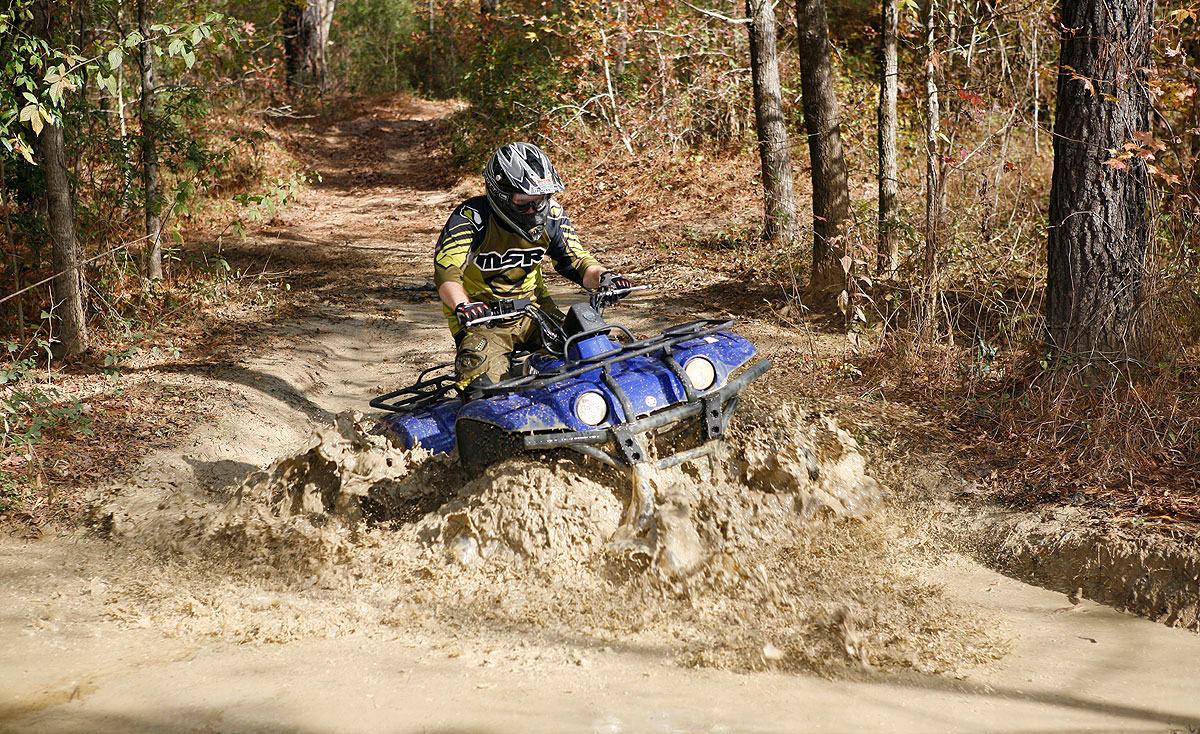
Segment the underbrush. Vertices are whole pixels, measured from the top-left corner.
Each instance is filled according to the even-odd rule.
[[[81,247],[89,261],[84,269],[90,350],[64,365],[51,357],[59,317],[49,305],[47,287],[33,288],[4,304],[11,315],[0,335],[4,353],[0,371],[0,520],[18,521],[33,529],[51,520],[74,521],[83,505],[71,490],[103,475],[87,476],[88,467],[123,464],[140,452],[147,435],[128,417],[162,409],[151,400],[133,397],[146,389],[139,371],[212,347],[213,330],[230,311],[271,308],[284,285],[253,270],[240,271],[223,253],[223,244],[287,205],[309,178],[280,144],[279,134],[265,127],[257,116],[230,112],[210,117],[197,132],[189,153],[164,171],[163,186],[174,194],[163,219],[163,279],[144,278],[144,253],[140,241],[143,211],[134,199],[113,205],[111,185],[121,183],[121,162],[102,157],[81,161],[89,186],[78,187]],[[34,264],[22,269],[18,283],[35,283],[53,275],[47,253],[29,249],[44,226],[36,207],[16,200],[10,214],[26,237],[19,240],[12,260]],[[114,439],[113,426],[127,427],[125,439]]]
[[[875,393],[913,405],[949,432],[963,473],[994,499],[1019,507],[1073,504],[1113,522],[1168,525],[1200,521],[1200,374],[1197,348],[1163,353],[1156,362],[1143,364],[1079,365],[1052,357],[1040,348],[1041,315],[1020,304],[1038,304],[1041,294],[1036,288],[1031,299],[1004,302],[1014,327],[961,333],[952,346],[945,337],[933,344],[911,329],[891,329],[861,355],[852,390],[865,395]],[[977,310],[951,310],[951,320],[978,324]]]

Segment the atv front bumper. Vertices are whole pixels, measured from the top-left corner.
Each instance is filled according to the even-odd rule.
[[[666,468],[711,454],[715,450],[716,440],[724,435],[729,419],[736,407],[739,393],[752,381],[768,370],[771,365],[769,359],[761,359],[720,388],[690,401],[679,403],[656,413],[614,426],[601,429],[521,435],[521,448],[528,450],[568,448],[615,467],[626,468],[650,460],[644,442],[643,434],[696,417],[700,420],[702,442],[699,446],[658,459],[656,463],[659,468]]]

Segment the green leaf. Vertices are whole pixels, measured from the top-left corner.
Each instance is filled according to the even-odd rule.
[[[193,29],[191,36],[191,41],[193,45],[197,45],[203,40],[204,36],[202,31],[199,26]]]
[[[19,114],[19,120],[22,122],[30,122],[38,115],[38,105],[36,100],[32,100],[30,104],[22,108]]]
[[[108,61],[110,69],[114,71],[120,67],[124,58],[123,50],[119,47],[115,47],[108,53]]]
[[[168,47],[168,53],[172,56],[176,56],[182,53],[184,49],[184,43],[182,39],[176,38],[172,39]]]
[[[183,52],[182,57],[186,64],[189,69],[192,68],[196,60],[195,55],[191,50],[186,50],[188,51]]]

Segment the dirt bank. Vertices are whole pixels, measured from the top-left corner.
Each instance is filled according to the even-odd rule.
[[[1090,599],[1176,627],[1200,632],[1200,557],[1193,537],[1173,538],[1154,532],[1134,533],[1091,518],[1071,508],[1058,508],[1041,512],[1006,512],[995,508],[988,510],[965,510],[961,513],[971,530],[963,539],[986,563],[1018,578],[1077,597]]]

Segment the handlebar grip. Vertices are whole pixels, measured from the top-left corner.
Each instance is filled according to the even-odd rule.
[[[466,322],[465,326],[469,328],[472,327],[489,323],[495,321],[506,320],[512,318],[515,314],[510,313],[508,314],[495,314],[482,317]]]
[[[491,322],[511,319],[524,313],[535,305],[531,298],[516,298],[499,300],[487,303],[492,314],[466,322],[464,326],[468,328],[486,324]]]

